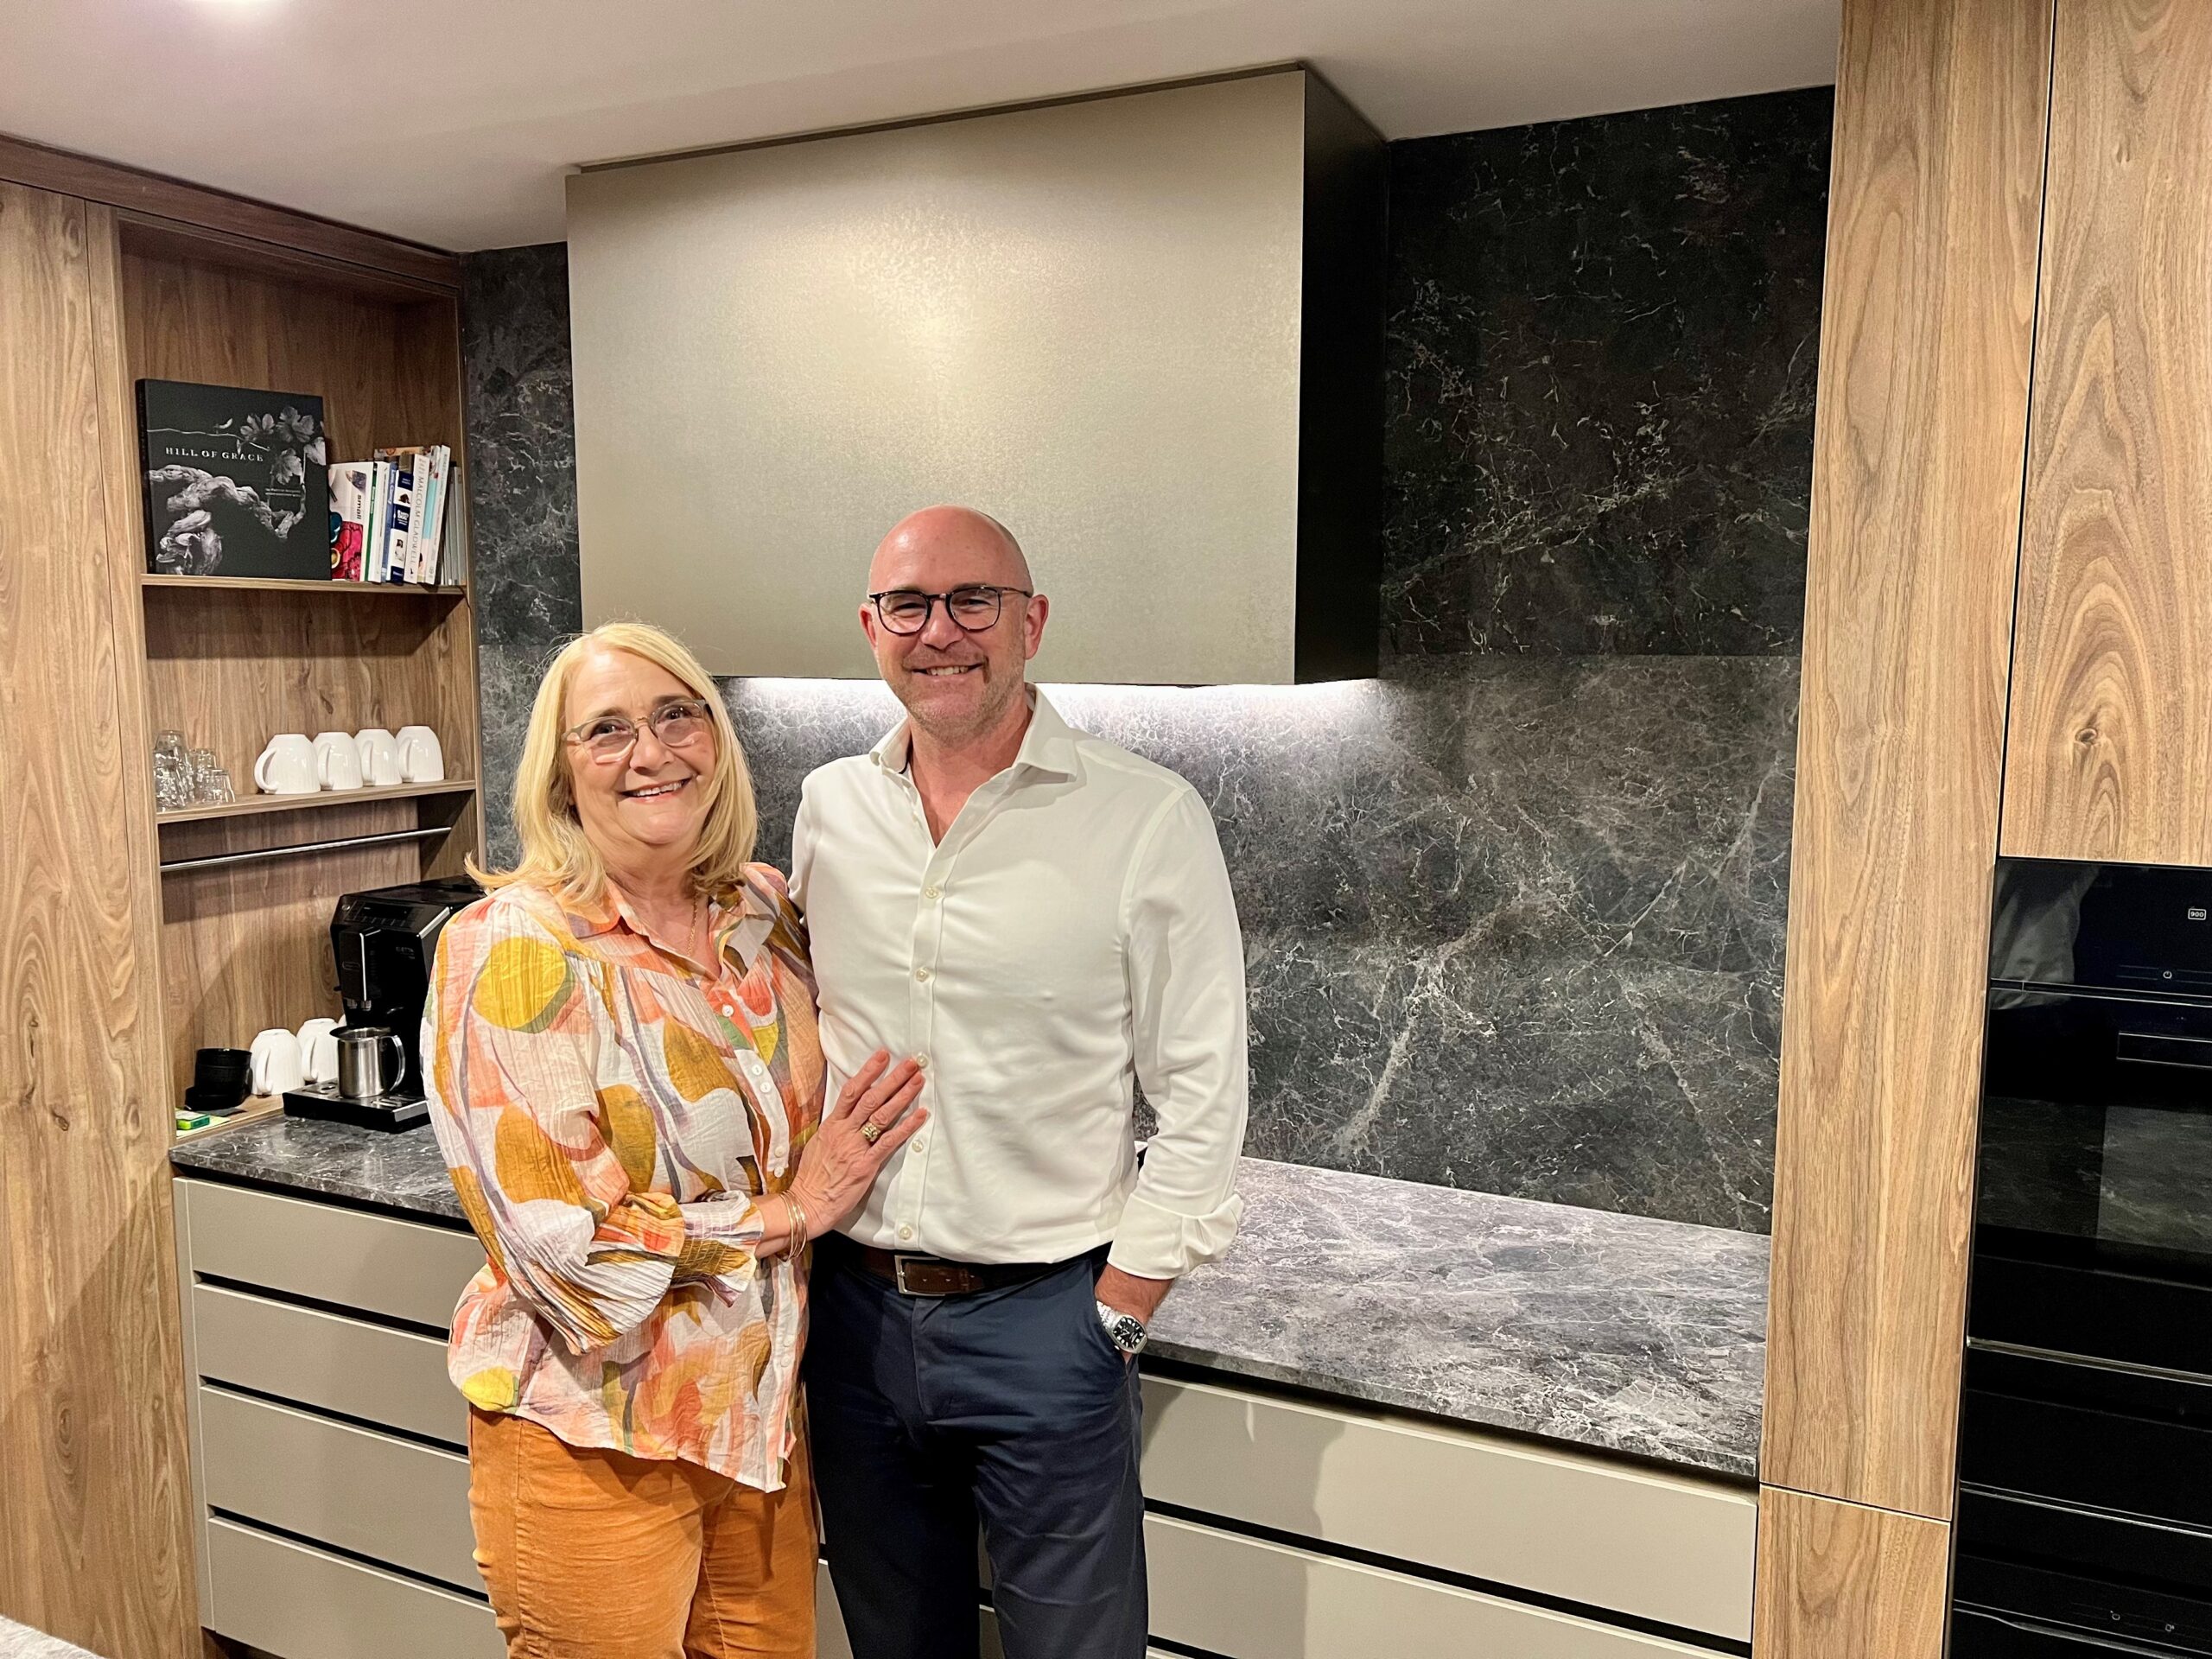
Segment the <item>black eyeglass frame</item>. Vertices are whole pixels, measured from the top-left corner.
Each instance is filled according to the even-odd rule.
[[[939,594],[911,589],[884,590],[866,595],[883,627],[899,637],[912,637],[926,631],[938,605],[942,602],[955,626],[969,634],[988,632],[1002,620],[1004,597],[1017,594],[1026,600],[1035,596],[1033,590],[990,584],[966,584]],[[956,594],[989,594],[997,604],[989,621],[971,626],[952,613],[951,601]],[[925,608],[919,624],[910,629],[895,626],[886,611],[884,601],[893,598],[925,600]]]
[[[709,734],[714,729],[711,708],[703,698],[673,698],[658,706],[641,721],[617,713],[598,715],[562,733],[563,741],[583,748],[595,759],[607,763],[627,754],[632,749],[642,729],[650,727],[664,748],[678,748],[696,738],[672,744],[661,732],[662,722],[671,716],[697,718]],[[628,734],[617,747],[598,747],[587,734],[590,728],[607,721],[618,721],[628,729]]]

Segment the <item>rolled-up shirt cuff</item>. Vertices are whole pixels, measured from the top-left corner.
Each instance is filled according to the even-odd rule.
[[[1235,1237],[1243,1211],[1242,1197],[1232,1192],[1224,1204],[1204,1216],[1192,1217],[1167,1209],[1136,1193],[1127,1200],[1109,1257],[1109,1264],[1136,1277],[1173,1280],[1224,1253]]]

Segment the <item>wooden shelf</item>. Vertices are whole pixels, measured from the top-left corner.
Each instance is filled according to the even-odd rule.
[[[258,592],[296,592],[321,594],[349,594],[385,597],[465,598],[468,590],[465,584],[440,585],[329,580],[172,575],[144,573],[140,575],[141,590],[178,589]]]
[[[156,813],[156,825],[240,818],[278,813],[343,807],[374,802],[474,793],[478,786],[474,779],[455,779],[433,783],[342,791],[324,791],[310,795],[255,794],[226,804],[202,806]]]

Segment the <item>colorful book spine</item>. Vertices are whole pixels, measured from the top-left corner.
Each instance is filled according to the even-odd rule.
[[[358,582],[363,580],[368,508],[369,468],[365,463],[340,462],[328,467],[330,509],[333,520],[332,571],[333,579]]]

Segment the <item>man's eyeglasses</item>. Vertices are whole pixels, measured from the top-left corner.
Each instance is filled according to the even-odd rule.
[[[700,742],[712,733],[713,723],[709,705],[698,699],[675,699],[658,706],[643,721],[664,747],[679,749]],[[583,747],[596,762],[611,763],[627,755],[637,741],[642,726],[619,714],[606,714],[593,718],[563,734],[565,741]]]
[[[1031,590],[970,583],[938,594],[904,589],[879,592],[867,595],[883,626],[896,635],[915,635],[926,629],[936,605],[942,601],[950,620],[964,632],[987,632],[1000,620],[1003,600],[1007,594],[1032,597]]]

